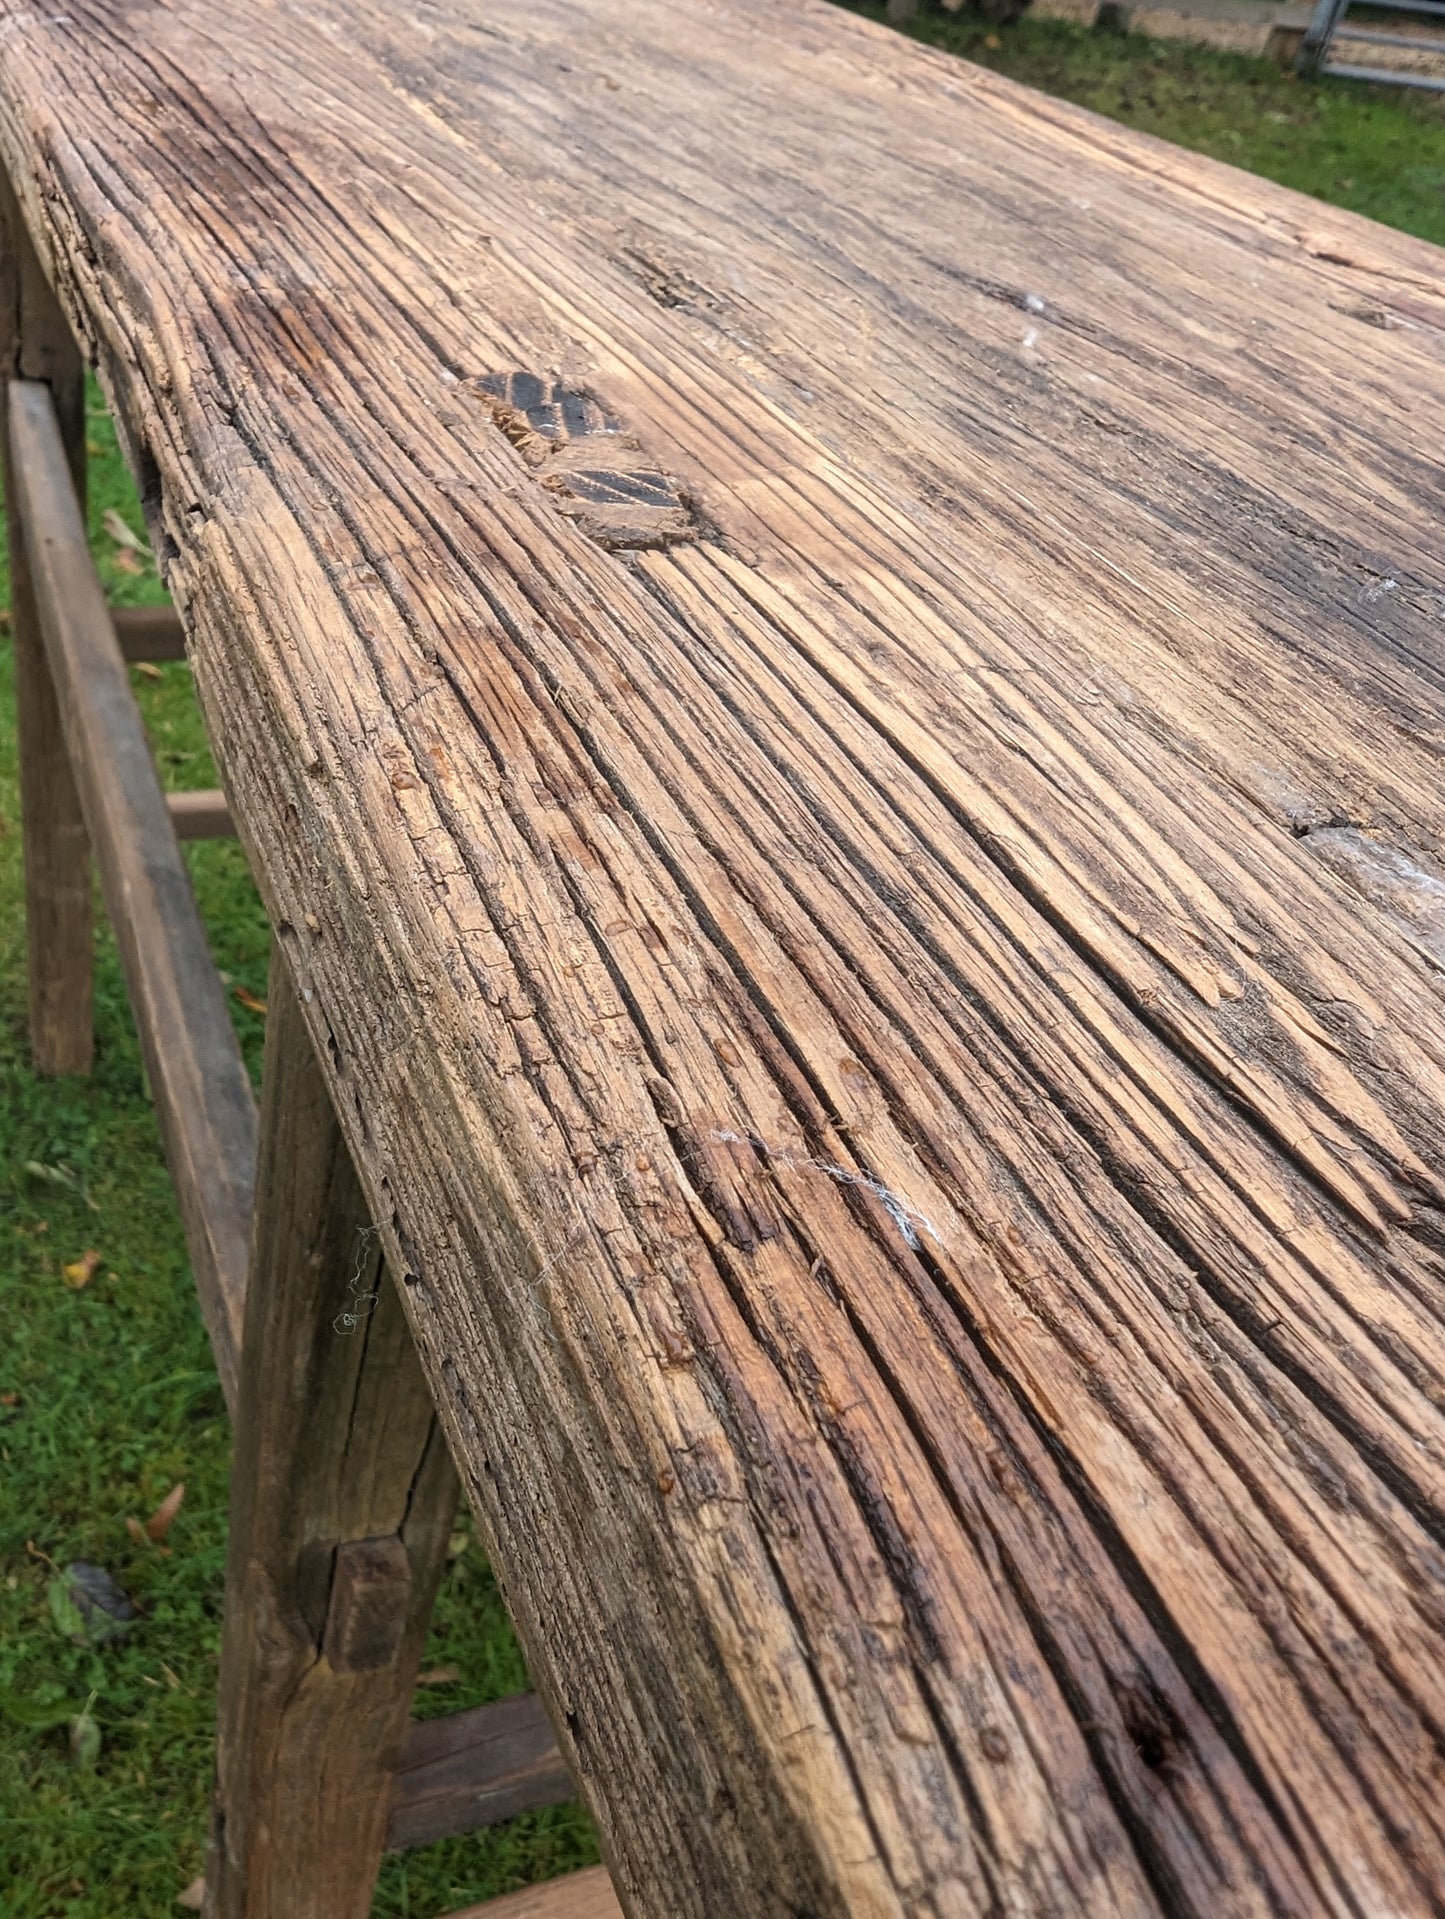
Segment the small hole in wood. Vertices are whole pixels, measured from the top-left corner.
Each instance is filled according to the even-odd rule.
[[[1120,1705],[1125,1730],[1142,1764],[1152,1772],[1162,1772],[1169,1766],[1177,1751],[1181,1729],[1168,1702],[1157,1694],[1146,1695],[1139,1690],[1129,1689],[1121,1696]]]

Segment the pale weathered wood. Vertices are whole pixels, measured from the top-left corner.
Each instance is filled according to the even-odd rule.
[[[1445,322],[1437,251],[1041,98],[807,0],[70,1],[64,30],[0,0],[0,148],[126,426],[241,837],[306,993],[305,1014],[509,1604],[633,1919],[1024,1915],[1064,1919],[1424,1919],[1445,1903],[1442,1213],[1445,1053],[1433,902],[1445,866],[1439,521]]]
[[[575,1796],[575,1786],[560,1755],[546,1712],[536,1694],[524,1694],[413,1725],[393,1782],[387,1845],[392,1850],[406,1849],[505,1820],[526,1811],[567,1801]]]
[[[232,1480],[215,1809],[206,1878],[207,1919],[365,1919],[385,1843],[392,1773],[403,1752],[421,1648],[455,1510],[456,1480],[394,1289],[381,1266],[375,1231],[334,1116],[282,953],[276,953],[270,977],[255,1218]]]
[[[25,881],[30,1039],[35,1068],[44,1075],[88,1072],[93,1051],[91,873],[89,848],[75,784],[65,748],[55,690],[49,678],[20,528],[12,511],[8,520],[11,634],[14,659]],[[15,377],[44,382],[50,389],[74,487],[83,506],[85,491],[84,367],[69,326],[43,276],[7,182],[0,180],[0,433],[6,501],[14,499],[5,393]]]
[[[453,1919],[621,1919],[621,1912],[605,1868],[592,1868],[492,1900],[453,1915]]]
[[[217,789],[199,789],[170,793],[165,797],[172,826],[179,841],[233,836],[235,830],[225,795]]]
[[[255,1156],[256,1119],[253,1096],[141,720],[114,637],[66,465],[65,446],[48,384],[21,381],[8,386],[11,524],[20,526],[31,594],[61,728],[119,951],[169,1166],[176,1188],[200,1303],[224,1393],[232,1403],[236,1386]]]

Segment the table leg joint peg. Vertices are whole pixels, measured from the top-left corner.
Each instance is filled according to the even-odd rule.
[[[390,1664],[397,1654],[406,1631],[412,1600],[411,1570],[405,1546],[399,1535],[389,1534],[341,1544],[337,1550],[321,1652],[334,1672],[363,1672],[380,1670]]]

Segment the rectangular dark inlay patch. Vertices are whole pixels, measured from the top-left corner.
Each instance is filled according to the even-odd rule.
[[[481,376],[468,383],[564,513],[586,534],[608,549],[656,549],[698,537],[696,519],[676,483],[650,460],[639,444],[592,394],[526,371]]]

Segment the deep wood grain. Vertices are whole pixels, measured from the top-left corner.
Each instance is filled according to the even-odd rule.
[[[225,1397],[235,1404],[256,1147],[256,1116],[252,1092],[147,740],[92,561],[66,457],[66,445],[48,383],[16,381],[8,389],[12,521],[21,527],[30,593],[67,756],[117,944],[182,1220],[203,1317]]]
[[[558,1750],[550,1722],[539,1698],[530,1692],[413,1725],[393,1783],[387,1845],[392,1850],[407,1849],[508,1819],[522,1812],[571,1800],[576,1790]]]
[[[7,519],[11,641],[14,665],[24,865],[30,1046],[34,1065],[41,1074],[86,1073],[93,1056],[91,862],[80,803],[66,751],[56,693],[47,667],[21,528],[13,512]],[[7,502],[15,496],[10,462],[7,396],[12,378],[43,382],[50,390],[73,484],[83,508],[86,480],[83,364],[69,326],[45,279],[7,183],[0,181],[0,452]]]
[[[256,1200],[231,1493],[214,1818],[206,1876],[206,1919],[366,1919],[385,1842],[393,1773],[402,1755],[421,1650],[455,1509],[457,1481],[316,1060],[283,953],[276,954],[270,975]]]
[[[293,959],[319,1055],[509,1603],[632,1916],[975,1914],[1422,1917],[1445,1903],[1440,1155],[1445,1066],[1432,906],[1442,866],[1440,464],[1445,312],[1436,251],[1038,97],[804,0],[178,1],[0,0],[0,138],[30,225],[124,418],[241,836]],[[620,548],[583,506],[633,506],[584,473],[663,476],[667,537]]]

